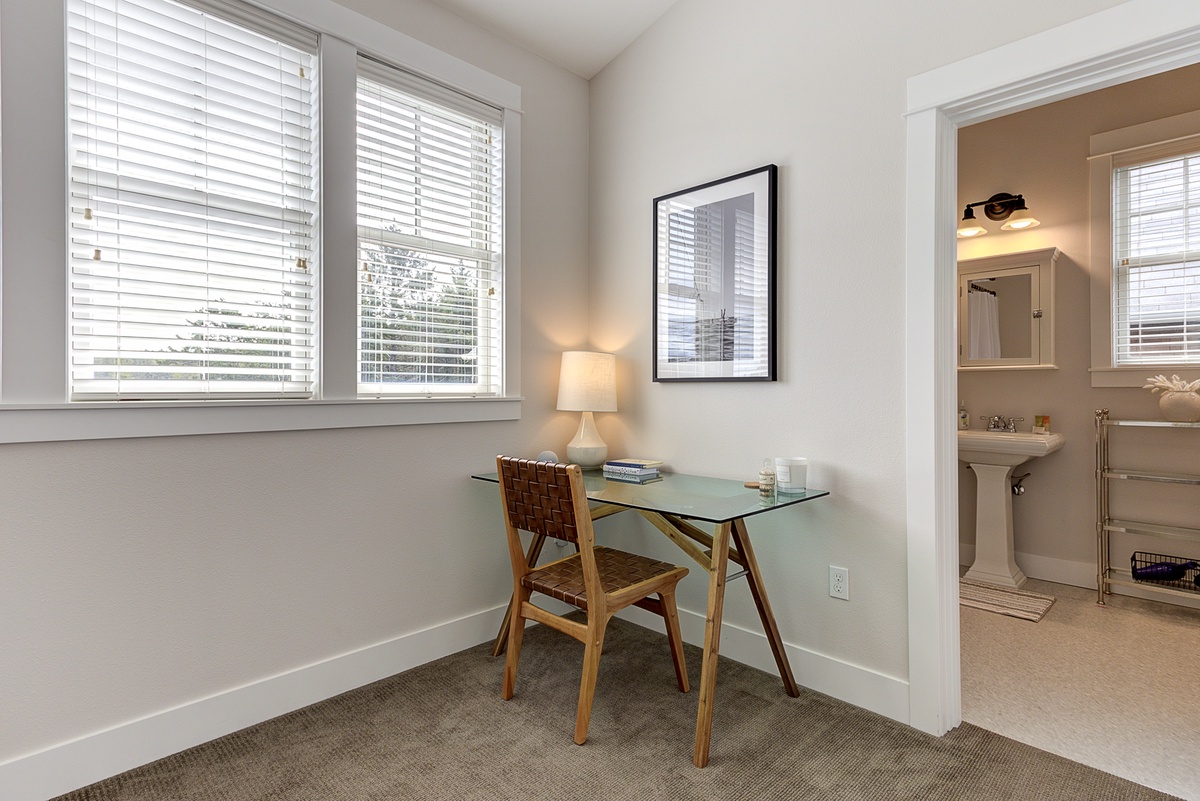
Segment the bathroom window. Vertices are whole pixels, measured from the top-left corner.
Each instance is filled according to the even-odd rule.
[[[1200,151],[1117,168],[1113,173],[1114,357],[1116,365],[1200,363],[1200,171]]]
[[[1184,115],[1092,137],[1093,386],[1143,386],[1148,371],[1200,375],[1200,115]]]

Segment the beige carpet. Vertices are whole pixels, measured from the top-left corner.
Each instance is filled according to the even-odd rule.
[[[1195,801],[1200,799],[1200,610],[1112,595],[1106,607],[1096,606],[1095,591],[1030,579],[1027,588],[1057,597],[1056,603],[1038,625],[967,608],[961,611],[962,708],[965,721],[1032,745]]]
[[[960,605],[1034,622],[1040,621],[1055,601],[1055,597],[1019,589],[1008,588],[962,578],[960,582]]]
[[[720,663],[711,764],[701,771],[691,764],[697,693],[678,693],[664,636],[615,620],[606,641],[588,743],[580,748],[571,742],[582,646],[541,626],[527,633],[515,699],[505,703],[499,697],[503,661],[491,658],[485,644],[254,727],[62,797],[63,801],[480,801],[686,800],[957,801],[1163,801],[1165,795],[967,725],[940,739],[810,691],[789,699],[777,678],[725,659]],[[694,688],[699,681],[699,651],[689,646],[687,655]]]

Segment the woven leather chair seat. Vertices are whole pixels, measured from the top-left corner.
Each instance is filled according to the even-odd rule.
[[[672,564],[605,547],[594,547],[594,556],[605,593],[611,593],[640,582],[680,570]],[[580,556],[576,554],[572,557],[558,561],[532,571],[522,577],[521,582],[528,589],[542,593],[583,609],[587,609],[587,595],[584,584],[583,569]]]

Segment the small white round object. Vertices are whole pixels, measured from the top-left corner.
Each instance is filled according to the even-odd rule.
[[[546,450],[538,454],[537,461],[542,462],[552,462],[557,463],[559,460],[557,455],[554,451]]]

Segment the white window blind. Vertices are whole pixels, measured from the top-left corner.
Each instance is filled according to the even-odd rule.
[[[252,7],[215,0],[68,0],[70,331],[70,382],[72,399],[311,397],[314,387],[314,220],[316,200],[314,160],[316,35]]]
[[[1200,151],[1146,160],[1144,151],[1138,163],[1117,166],[1113,173],[1113,328],[1114,360],[1115,366],[1158,365],[1200,363]],[[1192,143],[1193,152],[1200,148]]]
[[[414,396],[495,396],[502,392],[502,187],[501,110],[414,75],[360,55],[357,100],[359,297],[359,397]]]

